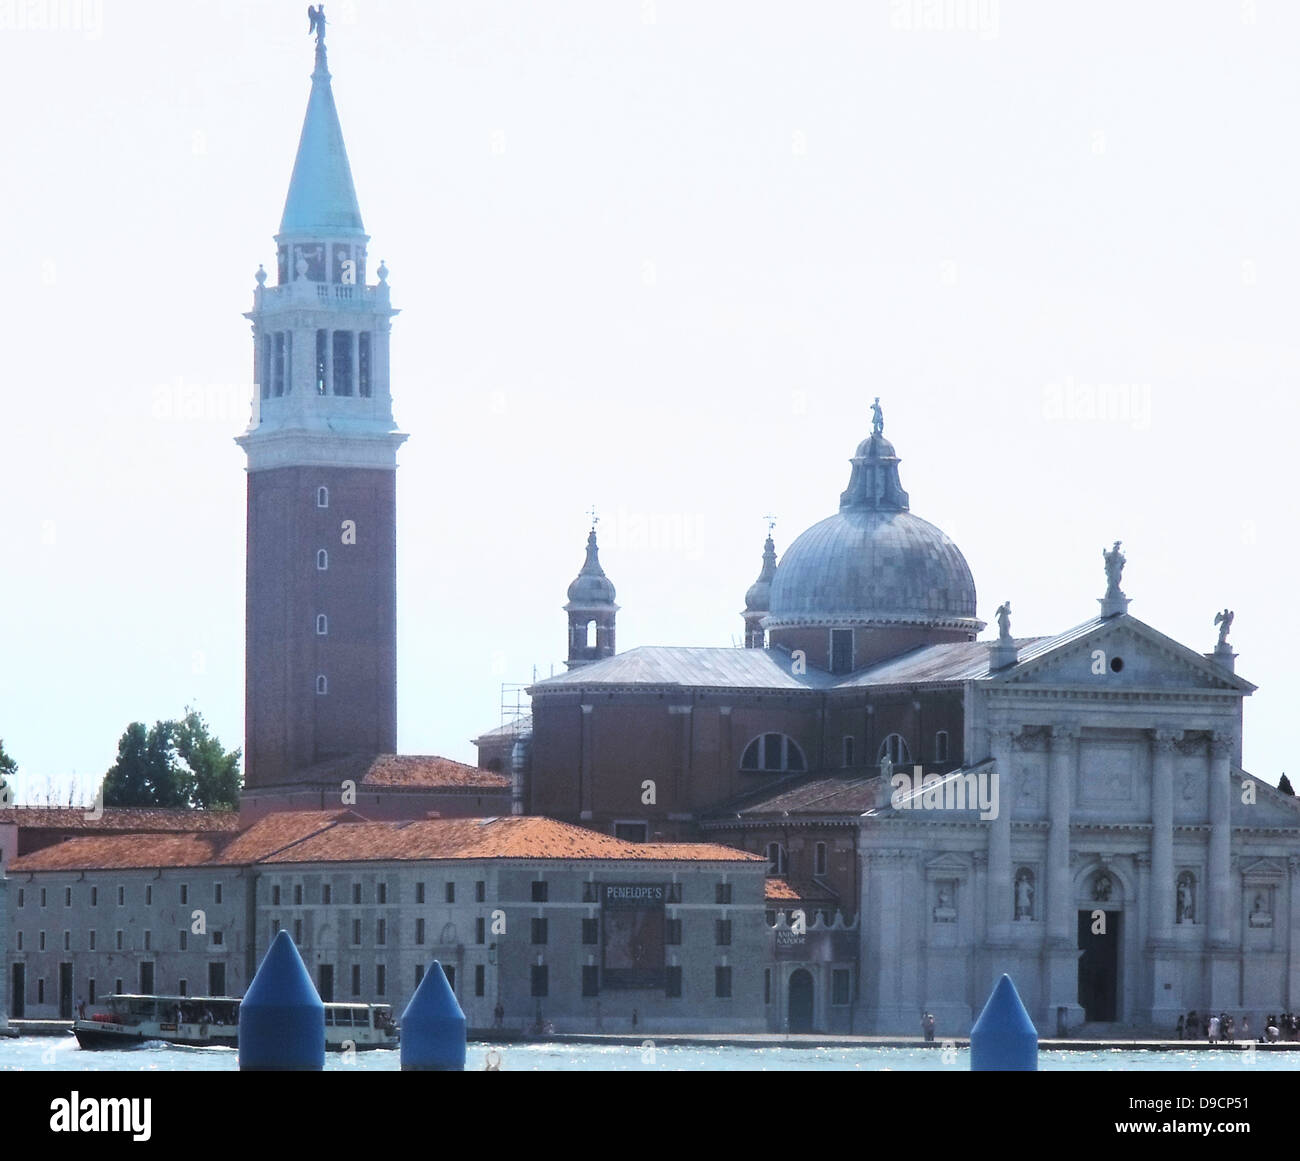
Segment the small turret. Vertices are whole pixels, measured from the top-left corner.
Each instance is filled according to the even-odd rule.
[[[568,601],[564,607],[569,619],[569,636],[567,666],[571,668],[612,656],[615,651],[615,617],[619,607],[615,603],[615,588],[605,574],[599,562],[596,529],[597,520],[594,516],[588,538],[584,565],[568,589]]]
[[[765,543],[760,574],[754,584],[746,591],[745,608],[742,614],[745,624],[745,648],[765,648],[766,638],[763,621],[770,611],[772,581],[776,573],[777,561],[775,546],[771,533],[775,522],[769,517],[769,533]]]

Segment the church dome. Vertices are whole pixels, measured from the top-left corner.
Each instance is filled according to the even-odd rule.
[[[803,532],[786,550],[775,572],[766,629],[812,626],[911,626],[976,633],[984,626],[976,618],[976,593],[972,574],[960,550],[942,530],[910,513],[908,496],[901,486],[894,446],[881,435],[883,424],[877,409],[873,435],[860,444],[853,458],[849,486],[841,496],[840,511]]]
[[[761,570],[758,578],[748,589],[745,596],[745,613],[766,612],[770,609],[772,581],[776,570],[776,556],[774,543],[770,534],[765,543]]]
[[[589,534],[584,565],[567,590],[569,606],[584,608],[595,606],[613,606],[615,598],[615,588],[604,572],[599,562],[595,528]]]

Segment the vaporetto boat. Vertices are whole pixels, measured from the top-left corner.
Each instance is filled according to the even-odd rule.
[[[155,1041],[195,1047],[237,1047],[240,998],[191,996],[114,994],[105,996],[94,1012],[75,1021],[72,1029],[82,1049],[124,1049]],[[391,1006],[384,1003],[325,1003],[325,1048],[332,1051],[397,1048],[400,1032],[393,1019]]]

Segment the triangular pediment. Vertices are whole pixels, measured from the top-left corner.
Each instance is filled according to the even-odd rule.
[[[926,872],[945,871],[970,871],[971,863],[969,858],[953,852],[945,852],[924,863]]]
[[[1056,637],[1040,639],[1022,650],[1016,664],[989,676],[990,681],[1008,685],[1044,685],[1073,687],[1094,687],[1107,690],[1198,689],[1249,694],[1255,687],[1222,666],[1127,614],[1088,622]]]

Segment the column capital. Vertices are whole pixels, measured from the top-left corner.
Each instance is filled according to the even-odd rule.
[[[1162,728],[1149,731],[1153,747],[1158,753],[1172,754],[1184,735],[1184,731]]]
[[[988,727],[988,734],[991,745],[1010,745],[1014,738],[1021,732],[1021,728],[1017,726],[998,725]]]
[[[1050,727],[1049,744],[1053,749],[1066,748],[1081,736],[1081,727],[1076,724],[1056,724]]]
[[[987,865],[988,859],[987,851],[975,851],[971,853],[972,865],[976,868],[981,868]]]
[[[1230,756],[1235,748],[1235,735],[1221,731],[1214,731],[1209,740],[1209,751],[1212,757],[1219,758]]]
[[[1136,866],[1141,870],[1149,869],[1152,863],[1151,855],[1144,853],[1136,853],[1133,857]]]

